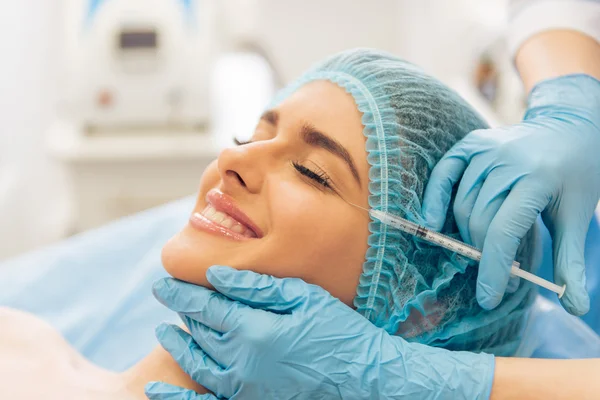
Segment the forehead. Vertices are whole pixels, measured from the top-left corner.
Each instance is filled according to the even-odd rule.
[[[311,118],[310,122],[316,125],[319,122],[319,129],[331,128],[331,130],[337,130],[341,128],[348,128],[362,131],[361,114],[356,105],[352,96],[339,86],[329,81],[320,80],[307,83],[297,90],[280,105],[280,112],[284,112],[291,117],[306,118]]]

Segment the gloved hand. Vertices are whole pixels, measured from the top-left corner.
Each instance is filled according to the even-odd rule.
[[[520,242],[540,214],[553,239],[554,280],[557,285],[568,285],[561,301],[566,310],[575,315],[585,314],[589,310],[590,302],[585,287],[584,247],[588,228],[600,196],[600,81],[586,75],[571,75],[541,82],[531,91],[527,112],[522,123],[509,127],[473,131],[451,149],[434,168],[424,196],[423,213],[429,227],[435,230],[442,228],[455,184],[460,181],[454,204],[454,214],[463,239],[482,249],[477,288],[477,300],[483,308],[492,309],[500,303],[509,281],[511,263],[514,259]]]
[[[158,281],[153,288],[154,295],[162,303],[181,315],[192,335],[170,324],[157,327],[157,337],[162,345],[192,378],[221,398],[238,399],[448,399],[488,399],[493,378],[494,360],[492,355],[450,351],[418,344],[411,344],[376,327],[363,317],[319,287],[310,285],[299,279],[279,279],[246,271],[237,271],[228,267],[211,267],[207,274],[208,280],[220,293],[169,278]],[[155,392],[153,399],[163,399]]]

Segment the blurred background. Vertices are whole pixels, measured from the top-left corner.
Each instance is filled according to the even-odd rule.
[[[381,0],[369,2],[351,2],[343,0],[32,0],[0,1],[0,259],[42,246],[110,221],[194,193],[204,167],[235,137],[249,137],[260,113],[275,91],[314,63],[334,52],[353,47],[374,47],[386,50],[418,64],[461,93],[493,126],[518,121],[524,109],[524,95],[508,54],[504,38],[507,8],[505,0],[419,0]]]

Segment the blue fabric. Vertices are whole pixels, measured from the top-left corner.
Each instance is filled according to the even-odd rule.
[[[600,237],[600,223],[598,219],[599,212],[597,209],[596,217],[592,219],[586,239],[585,253],[586,267],[586,287],[590,296],[590,311],[581,319],[588,324],[596,333],[600,334],[600,245],[597,244]]]
[[[158,344],[154,335],[154,328],[162,321],[180,323],[178,316],[158,303],[151,294],[152,281],[166,275],[160,263],[160,252],[166,240],[185,224],[194,203],[194,198],[188,198],[153,209],[72,238],[53,246],[0,263],[0,305],[16,308],[34,313],[58,329],[75,348],[97,365],[116,371],[122,371],[137,362]],[[576,318],[566,313],[561,306],[553,303],[549,305],[536,301],[531,312],[530,323],[525,333],[523,343],[534,356],[555,358],[600,357],[600,338]],[[587,258],[588,272],[598,275],[600,262],[600,231],[589,229]],[[600,317],[598,307],[592,307],[588,318],[597,321]],[[600,286],[596,286],[590,291],[592,298],[598,298]],[[594,221],[597,227],[600,223],[596,217]]]
[[[531,353],[534,358],[567,359],[600,358],[600,336],[579,318],[568,313],[561,305],[546,298],[538,295],[532,309],[522,344],[524,352]]]
[[[316,66],[286,88],[276,97],[274,104],[281,102],[305,84],[317,80],[328,80],[340,86],[352,95],[362,116],[369,165],[369,203],[372,208],[404,217],[419,224],[426,222],[421,213],[424,190],[434,165],[453,145],[472,130],[488,127],[478,114],[456,93],[417,67],[390,54],[370,49],[357,49],[336,54]],[[369,248],[354,303],[358,311],[376,325],[412,341],[455,350],[485,351],[498,355],[515,355],[526,320],[526,314],[535,295],[535,288],[523,280],[516,291],[506,296],[502,305],[491,311],[479,307],[475,296],[477,268],[466,259],[426,243],[413,236],[392,229],[373,219],[370,225]],[[537,230],[533,228],[523,240],[517,259],[525,270],[534,270],[539,262]],[[450,212],[442,232],[458,239],[460,233]]]

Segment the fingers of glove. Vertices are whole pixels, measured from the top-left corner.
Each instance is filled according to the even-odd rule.
[[[169,278],[164,278],[154,283],[153,288],[154,296],[164,305],[174,311],[188,316],[211,328],[220,332],[224,332],[233,329],[235,325],[236,319],[241,311],[240,308],[246,308],[245,306],[233,301],[218,293],[206,288]]]
[[[487,176],[472,208],[468,227],[471,243],[476,247],[482,249],[486,235],[490,225],[497,213],[509,194],[509,187],[503,174],[496,169]]]
[[[473,158],[463,175],[459,183],[454,204],[454,215],[463,240],[470,244],[473,244],[473,239],[469,230],[469,223],[472,218],[473,208],[477,202],[481,191],[487,179],[487,172],[489,169],[489,159],[484,157]]]
[[[211,266],[207,272],[207,278],[217,291],[230,298],[256,308],[279,313],[290,313],[296,308],[305,304],[311,294],[316,291],[322,290],[299,279],[291,278],[280,279],[246,270],[239,271],[229,267],[221,266]]]
[[[508,284],[511,267],[515,257],[521,240],[531,228],[540,212],[545,208],[549,201],[549,196],[542,192],[536,190],[526,182],[519,181],[511,191],[496,214],[490,225],[485,239],[479,268],[477,289],[476,293],[479,304],[485,309],[493,309],[500,303]]]
[[[444,225],[454,186],[460,179],[468,165],[466,159],[458,155],[462,151],[453,148],[442,158],[434,168],[432,172],[424,194],[422,211],[428,227],[436,231],[440,231]]]
[[[180,316],[190,331],[190,333],[194,340],[207,355],[219,365],[222,366],[230,365],[229,359],[225,360],[220,357],[220,353],[226,356],[228,352],[219,352],[219,350],[222,346],[221,339],[222,334],[184,315]]]
[[[218,398],[211,394],[202,394],[202,395],[190,390],[165,383],[161,382],[150,382],[145,385],[145,393],[149,400],[216,400]]]
[[[191,378],[211,391],[215,393],[220,393],[223,388],[222,378],[224,373],[221,367],[202,350],[192,337],[192,336],[180,328],[176,326],[168,324],[161,324],[156,329],[156,336],[161,345]]]
[[[454,216],[462,238],[467,244],[473,244],[472,238],[469,229],[469,222],[471,218],[472,210],[476,202],[483,184],[483,182],[477,182],[467,189],[467,185],[462,186],[462,180],[457,193],[454,205]]]
[[[554,279],[555,283],[561,286],[566,283],[566,289],[564,295],[560,300],[566,310],[573,315],[580,316],[588,312],[590,307],[590,299],[586,289],[585,262],[584,255],[585,241],[589,224],[589,221],[578,221],[579,217],[576,214],[571,216],[565,216],[564,221],[555,222],[555,228],[553,234],[554,270]],[[581,211],[573,208],[574,213]]]
[[[506,292],[511,294],[516,292],[519,286],[520,282],[520,278],[515,276],[511,276],[507,285]]]

